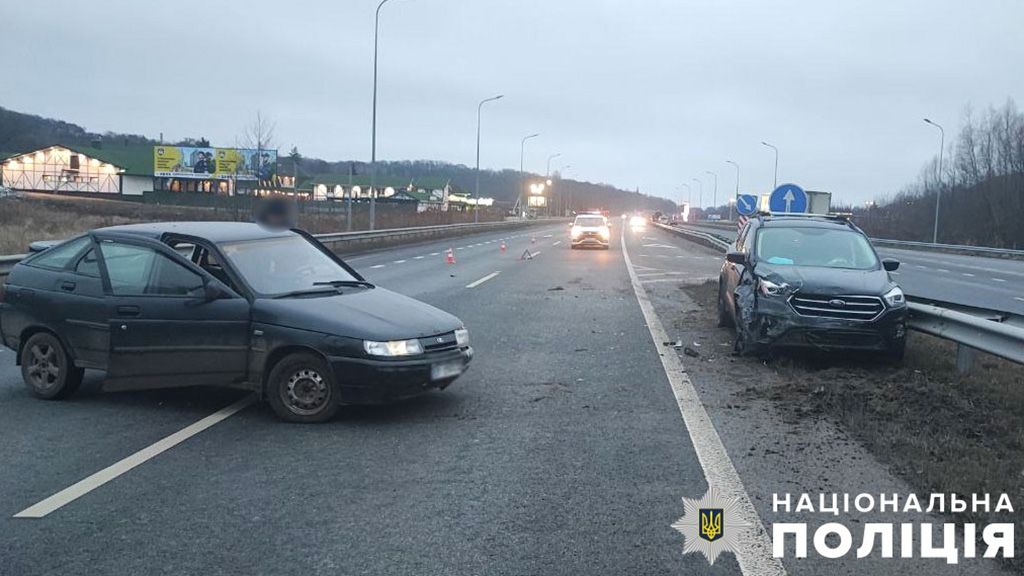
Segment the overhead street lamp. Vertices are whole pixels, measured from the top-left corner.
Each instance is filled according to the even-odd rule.
[[[703,209],[702,197],[702,193],[703,185],[702,181],[697,178],[693,178],[692,180],[698,183],[699,187],[698,188],[699,192],[698,201],[698,208]]]
[[[537,137],[541,134],[539,133],[533,133],[522,138],[521,143],[520,182],[519,198],[517,196],[517,205],[521,211],[522,208],[521,200],[523,192],[525,192],[524,162],[525,156],[525,144],[527,140]]]
[[[692,189],[688,183],[683,183],[680,185],[686,187],[688,195],[688,198],[687,203],[692,205]]]
[[[547,177],[550,176],[550,170],[551,160],[558,157],[559,157],[563,155],[560,153],[556,153],[551,155],[547,158],[547,163],[545,176]]]
[[[774,177],[773,186],[773,190],[778,187],[778,162],[779,152],[777,147],[762,140],[761,144],[774,150],[775,158]]]
[[[708,174],[713,175],[714,179],[713,205],[713,208],[717,209],[717,186],[718,184],[717,173],[710,171],[704,171]]]
[[[377,7],[375,15],[374,44],[373,77],[373,85],[371,143],[371,174],[370,193],[369,230],[375,230],[375,199],[377,194],[376,185],[376,128],[377,104],[378,51],[379,21],[381,9],[388,0],[381,0]]]
[[[738,163],[731,160],[724,161],[729,164],[733,165],[736,171],[735,192],[735,196],[738,197],[739,193],[739,189],[740,169]]]
[[[941,193],[942,191],[942,165],[944,146],[944,131],[943,127],[927,118],[923,121],[937,128],[940,130],[940,150],[938,164],[937,187],[933,233],[933,244],[937,243],[938,233]]]
[[[481,131],[481,118],[482,108],[485,103],[495,101],[503,98],[503,95],[498,95],[493,97],[482,100],[478,105],[478,110],[476,142],[476,153],[475,188],[474,223],[478,223],[479,204],[480,196],[480,153]]]

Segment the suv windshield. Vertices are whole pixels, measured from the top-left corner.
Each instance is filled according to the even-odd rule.
[[[304,290],[323,289],[323,285],[338,281],[356,281],[357,279],[323,252],[299,235],[220,244],[221,250],[242,276],[255,291],[265,295],[277,295]]]
[[[574,225],[584,227],[597,227],[604,226],[605,222],[603,217],[595,216],[582,216],[576,218]]]
[[[878,267],[878,260],[868,241],[863,235],[853,231],[809,227],[777,228],[769,227],[760,230],[757,237],[756,254],[759,260],[772,264],[855,269],[874,269]]]

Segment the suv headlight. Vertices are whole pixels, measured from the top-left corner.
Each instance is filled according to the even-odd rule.
[[[469,344],[469,331],[465,328],[460,328],[455,331],[455,336],[457,345],[461,347],[468,346]]]
[[[571,234],[572,238],[576,238],[580,236],[582,232],[582,229],[578,226],[573,226],[571,230]]]
[[[790,287],[785,283],[777,284],[762,278],[759,278],[759,289],[762,295],[767,296],[776,296],[780,295]]]
[[[606,226],[599,228],[599,233],[600,237],[606,240],[609,239],[610,233],[609,228]]]
[[[893,289],[886,293],[883,297],[890,307],[897,308],[906,306],[906,300],[903,291],[898,287],[894,287]]]
[[[390,357],[414,355],[423,354],[423,349],[418,339],[411,339],[407,340],[402,340],[379,342],[367,340],[363,342],[364,349],[368,355]]]

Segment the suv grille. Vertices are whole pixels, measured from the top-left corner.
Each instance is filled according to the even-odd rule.
[[[454,332],[451,332],[443,334],[419,339],[422,347],[425,352],[431,352],[449,350],[457,348],[457,342]]]
[[[790,299],[790,304],[796,313],[802,316],[867,321],[873,320],[883,312],[884,305],[880,297],[872,296],[855,296],[851,295],[833,296],[794,294]]]

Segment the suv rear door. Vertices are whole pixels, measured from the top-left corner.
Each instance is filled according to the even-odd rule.
[[[242,382],[246,381],[249,344],[250,310],[249,302],[162,243],[153,240],[116,235],[96,235],[100,250],[104,287],[107,293],[110,340],[106,389],[121,390]],[[223,293],[221,298],[208,299],[206,286],[213,286]]]

